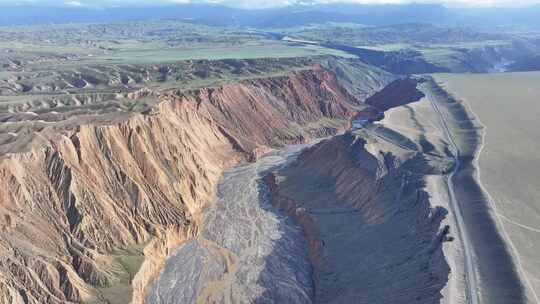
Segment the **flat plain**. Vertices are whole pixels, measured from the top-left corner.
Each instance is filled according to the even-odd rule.
[[[537,302],[540,291],[540,261],[537,256],[540,249],[540,165],[540,130],[537,126],[540,115],[540,72],[524,73],[478,74],[443,74],[434,76],[445,89],[458,99],[464,101],[484,128],[484,141],[478,160],[479,172],[477,177],[488,195],[492,215],[514,259],[517,270],[522,278],[528,299],[532,303]]]

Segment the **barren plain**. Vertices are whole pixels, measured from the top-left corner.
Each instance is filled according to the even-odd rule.
[[[493,218],[515,263],[516,269],[522,279],[528,303],[538,303],[538,295],[540,291],[540,261],[537,256],[540,249],[540,176],[540,130],[538,126],[540,94],[540,73],[536,72],[520,73],[482,74],[475,75],[453,74],[436,75],[435,79],[458,100],[462,100],[476,117],[484,135],[478,160],[476,163],[479,167],[476,176],[485,193],[490,214]]]

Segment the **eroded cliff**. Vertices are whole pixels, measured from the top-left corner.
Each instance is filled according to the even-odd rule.
[[[89,123],[61,129],[57,126],[45,127],[31,134],[20,151],[3,155],[0,161],[0,214],[2,221],[0,236],[0,303],[128,302],[132,298],[134,303],[141,303],[147,286],[157,274],[170,250],[185,240],[197,234],[201,212],[214,196],[216,183],[223,170],[239,162],[252,159],[271,148],[290,143],[302,142],[310,138],[334,134],[348,125],[348,120],[355,112],[356,99],[340,87],[334,75],[317,66],[308,70],[293,72],[285,76],[247,80],[237,83],[185,92],[172,90],[151,93],[159,102],[150,111],[105,123]]]
[[[442,296],[441,292],[447,283],[450,269],[444,257],[442,243],[448,239],[449,227],[442,225],[447,213],[445,209],[431,204],[424,177],[429,174],[442,174],[427,163],[424,156],[420,153],[382,145],[372,138],[352,133],[347,133],[324,141],[304,151],[292,165],[268,175],[265,180],[271,190],[274,205],[290,214],[303,228],[308,241],[315,288],[314,303],[440,303]]]

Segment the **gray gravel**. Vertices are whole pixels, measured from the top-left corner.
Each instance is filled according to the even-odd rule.
[[[147,303],[312,303],[314,292],[312,277],[312,269],[309,261],[307,246],[302,230],[288,217],[271,206],[267,191],[261,179],[268,170],[274,170],[292,161],[305,146],[296,145],[262,158],[255,163],[235,168],[225,173],[218,187],[218,200],[206,213],[202,232],[199,238],[187,242],[177,249],[167,261],[161,274],[152,287],[146,299]]]

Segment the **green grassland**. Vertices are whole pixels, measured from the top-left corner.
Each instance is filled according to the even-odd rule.
[[[485,32],[469,28],[435,26],[427,24],[406,24],[391,26],[372,27],[337,24],[321,24],[281,30],[289,40],[302,41],[309,41],[313,44],[330,45],[340,48],[346,46],[382,52],[388,52],[405,54],[411,51],[416,52],[418,58],[443,70],[451,72],[483,72],[504,70],[510,62],[524,58],[531,58],[540,51],[536,35],[510,32],[506,31],[496,32]]]
[[[167,63],[185,60],[201,60],[280,58],[305,57],[324,55],[344,57],[355,57],[334,46],[345,45],[385,52],[416,51],[424,61],[446,70],[456,72],[489,70],[493,61],[501,59],[495,57],[485,61],[482,53],[487,49],[517,54],[515,57],[525,57],[524,49],[515,50],[514,39],[530,39],[521,35],[506,33],[484,33],[465,28],[448,28],[422,24],[412,24],[377,27],[371,27],[350,23],[328,23],[263,31],[249,28],[208,26],[177,21],[156,21],[109,24],[77,24],[17,27],[0,27],[0,67],[0,71],[21,71],[26,68],[37,69],[49,66],[65,65],[114,64],[146,64]]]
[[[323,55],[332,55],[346,57],[352,56],[340,51],[317,46],[308,46],[286,43],[270,41],[262,41],[255,43],[248,43],[236,46],[201,47],[197,48],[147,49],[146,48],[121,50],[110,54],[99,55],[94,59],[86,59],[86,61],[101,60],[128,63],[148,63],[167,62],[183,60],[193,60],[206,59],[210,60],[231,59],[281,58],[314,56]]]
[[[144,246],[135,246],[129,250],[118,251],[113,254],[117,268],[119,269],[117,280],[115,283],[110,286],[102,287],[98,288],[99,295],[98,299],[105,300],[107,303],[114,304],[130,303],[131,297],[133,293],[132,285],[131,284],[133,279],[144,261],[144,256],[142,250]]]
[[[244,28],[213,27],[174,21],[157,21],[153,22],[105,24],[53,25],[41,27],[0,27],[0,55],[0,70],[21,70],[25,67],[64,64],[88,64],[111,63],[133,64],[175,62],[173,61],[206,59],[210,60],[300,57],[327,55],[350,57],[347,53],[315,45],[304,45],[299,43],[280,41],[263,33]]]

